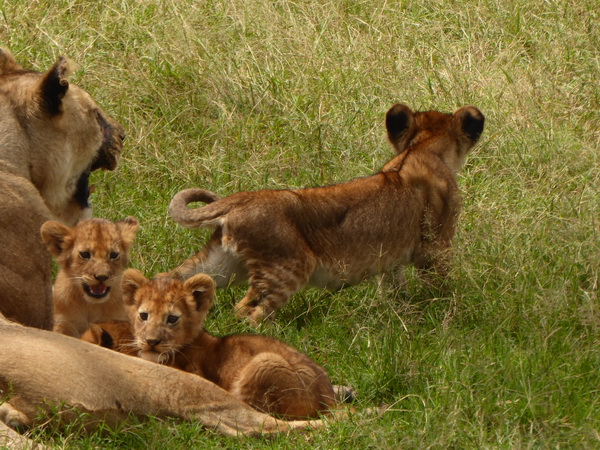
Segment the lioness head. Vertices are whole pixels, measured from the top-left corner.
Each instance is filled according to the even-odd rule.
[[[68,78],[72,70],[72,64],[64,57],[60,57],[46,73],[40,73],[24,70],[9,50],[0,48],[0,132],[3,137],[6,149],[11,154],[2,155],[4,148],[0,148],[0,156],[13,163],[12,169],[27,177],[38,190],[55,218],[67,224],[73,224],[83,216],[88,204],[88,179],[90,172],[100,168],[111,170],[116,168],[121,155],[125,134],[122,126],[108,116],[83,89],[69,83]]]
[[[56,221],[46,221],[41,228],[41,236],[49,251],[54,256],[61,268],[72,280],[76,280],[75,286],[82,291],[84,299],[93,304],[105,302],[109,298],[111,289],[125,269],[129,260],[129,252],[139,224],[135,217],[129,217],[121,221],[115,222],[97,218],[82,220],[73,227],[69,227]]]
[[[215,292],[215,284],[212,278],[204,274],[197,274],[184,282],[166,277],[160,277],[148,280],[137,269],[127,269],[122,277],[121,282],[124,303],[130,307],[130,314],[134,329],[135,342],[140,350],[139,356],[147,360],[162,363],[168,363],[172,355],[185,345],[191,343],[202,330],[205,318],[214,298]]]
[[[424,151],[431,152],[439,156],[448,167],[455,173],[461,169],[471,148],[477,143],[483,130],[485,118],[481,112],[474,106],[466,106],[458,109],[452,114],[446,114],[435,111],[415,112],[405,105],[396,103],[386,114],[386,126],[388,137],[399,156],[409,147],[414,151]],[[400,161],[394,159],[384,166],[384,170],[393,170]]]

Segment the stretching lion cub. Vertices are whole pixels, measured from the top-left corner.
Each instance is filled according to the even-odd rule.
[[[474,106],[464,106],[450,115],[434,111],[414,112],[406,105],[396,104],[386,114],[387,134],[397,153],[377,174],[332,186],[292,190],[265,190],[237,193],[221,199],[211,192],[199,188],[180,191],[171,201],[169,213],[178,223],[189,228],[212,227],[215,231],[205,247],[168,275],[185,279],[200,271],[214,276],[219,288],[233,282],[249,281],[248,294],[236,305],[237,315],[256,323],[272,315],[287,302],[291,295],[307,284],[334,289],[357,282],[378,272],[395,271],[401,276],[403,266],[411,263],[422,269],[432,269],[443,274],[460,207],[460,198],[456,177],[465,162],[468,153],[478,140],[484,128],[484,115]],[[198,201],[208,203],[204,208],[188,209],[186,204]]]
[[[82,220],[73,227],[69,227],[56,221],[46,221],[41,228],[41,236],[48,249],[57,261],[60,267],[54,286],[54,331],[74,337],[80,337],[88,328],[91,323],[112,320],[128,320],[128,316],[122,301],[120,278],[129,261],[129,252],[139,224],[136,218],[129,217],[121,221],[115,222],[97,218]]]
[[[215,284],[211,277],[203,274],[196,275],[184,282],[163,276],[148,281],[138,270],[129,269],[123,274],[121,282],[124,303],[129,306],[137,346],[143,359],[161,363],[199,375],[213,382],[259,411],[278,415],[287,419],[313,418],[326,411],[335,404],[333,388],[325,371],[308,357],[278,340],[260,335],[233,335],[220,338],[211,335],[202,328],[215,294]]]

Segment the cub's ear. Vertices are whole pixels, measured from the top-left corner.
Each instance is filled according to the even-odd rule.
[[[23,67],[17,63],[12,53],[8,49],[0,47],[0,75],[21,70],[23,70]]]
[[[136,269],[131,268],[126,270],[123,274],[121,278],[121,288],[123,296],[123,302],[127,305],[131,306],[135,303],[134,298],[135,293],[142,285],[148,281],[140,271]]]
[[[391,143],[399,154],[405,150],[414,132],[414,113],[408,106],[398,103],[390,108],[386,114],[386,126],[388,138]]]
[[[485,117],[484,116],[479,109],[473,106],[465,106],[455,111],[454,116],[458,130],[456,131],[465,136],[474,144],[478,141],[484,128]]]
[[[205,274],[197,274],[188,279],[184,284],[184,288],[189,292],[191,292],[195,302],[196,309],[202,313],[207,313],[211,306],[215,295],[215,282],[211,277]]]
[[[65,225],[59,222],[50,220],[42,224],[40,231],[42,239],[48,250],[53,256],[58,257],[72,247],[74,240],[72,233],[72,229]]]
[[[139,227],[139,221],[134,217],[130,216],[120,221],[116,222],[121,234],[121,238],[126,247],[130,246],[134,239],[137,231]]]
[[[44,75],[37,88],[37,96],[41,109],[52,115],[56,115],[62,113],[62,101],[69,87],[68,77],[72,71],[72,66],[66,57],[60,57],[45,75]]]

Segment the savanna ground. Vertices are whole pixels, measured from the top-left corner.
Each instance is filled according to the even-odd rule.
[[[594,1],[427,1],[168,1],[0,1],[0,40],[28,67],[44,71],[60,53],[68,55],[79,65],[73,79],[128,129],[124,158],[117,172],[93,175],[98,188],[92,197],[96,215],[116,220],[132,214],[142,222],[131,264],[149,275],[171,268],[201,246],[207,234],[182,229],[166,216],[167,203],[177,190],[198,185],[224,195],[247,189],[313,186],[338,182],[376,172],[393,154],[385,139],[383,119],[387,109],[399,100],[418,110],[435,109],[449,112],[465,104],[477,105],[487,117],[486,129],[459,179],[464,205],[454,244],[452,271],[445,291],[430,290],[409,273],[407,290],[395,293],[379,288],[376,279],[336,293],[307,289],[294,296],[272,326],[261,329],[308,353],[328,370],[333,382],[353,385],[358,390],[357,410],[380,404],[390,405],[392,411],[363,423],[350,419],[313,432],[270,439],[224,438],[195,424],[176,421],[125,422],[117,429],[84,434],[79,423],[59,427],[51,418],[31,435],[57,447],[189,448],[193,447],[374,448],[411,447],[596,447],[600,445],[600,312],[598,288],[600,266],[599,57],[598,4]],[[221,290],[207,325],[210,331],[221,334],[253,330],[233,319],[233,304],[243,295],[244,287]]]

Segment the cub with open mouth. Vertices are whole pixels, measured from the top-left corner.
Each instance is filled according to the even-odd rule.
[[[121,221],[115,222],[97,218],[82,220],[73,227],[69,227],[56,221],[48,221],[43,224],[41,230],[42,239],[50,252],[61,266],[54,285],[54,331],[78,338],[93,323],[115,320],[127,320],[128,316],[123,305],[120,284],[121,276],[127,266],[129,259],[129,252],[139,224],[136,218],[129,217]]]

